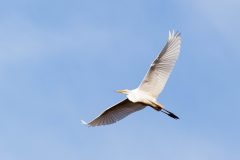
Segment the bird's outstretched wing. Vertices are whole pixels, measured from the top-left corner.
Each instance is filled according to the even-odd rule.
[[[145,76],[139,87],[139,89],[145,92],[154,97],[158,97],[161,92],[163,89],[174,66],[180,52],[181,37],[179,32],[174,33],[174,31],[171,33],[170,31],[169,34],[168,41],[158,56],[153,62],[151,65],[149,70]]]
[[[82,122],[87,125],[90,126],[94,127],[95,126],[106,125],[114,123],[124,118],[130,114],[134,112],[138,111],[146,107],[145,106],[145,105],[141,103],[134,103],[127,99],[126,99],[107,109],[101,114],[96,118],[90,122],[89,123],[85,123],[83,120]]]

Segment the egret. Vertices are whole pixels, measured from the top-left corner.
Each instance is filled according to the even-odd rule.
[[[151,107],[157,111],[160,111],[169,116],[175,119],[180,119],[175,114],[169,111],[161,104],[157,100],[158,97],[164,88],[164,87],[175,64],[177,59],[180,52],[181,36],[179,32],[169,31],[169,34],[167,42],[157,57],[152,63],[148,71],[138,88],[131,90],[126,89],[122,90],[116,90],[120,93],[125,94],[127,98],[102,112],[98,117],[88,123],[82,120],[82,123],[92,127],[111,124],[116,122],[135,112],[143,109],[147,106]]]

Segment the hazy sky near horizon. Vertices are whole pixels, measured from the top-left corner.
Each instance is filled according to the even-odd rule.
[[[28,0],[22,1],[10,0],[0,2],[0,159],[5,160],[94,160],[133,160],[160,159],[179,160],[240,159],[240,125],[240,85],[240,57],[239,30],[240,0],[184,0],[180,1],[174,0],[111,1],[81,0]],[[88,121],[94,118],[101,112],[108,107],[124,98],[124,96],[114,92],[118,89],[132,89],[138,86],[150,64],[157,55],[167,40],[169,30],[174,30],[182,32],[182,46],[180,56],[167,85],[158,100],[181,119],[176,121],[149,108],[133,114],[113,125],[103,127],[89,128],[80,123],[81,119]]]

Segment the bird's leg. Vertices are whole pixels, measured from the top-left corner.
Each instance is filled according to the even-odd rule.
[[[164,106],[158,102],[156,103],[157,107],[157,110],[160,111],[165,108],[164,107]]]
[[[157,111],[161,111],[162,108],[158,107],[149,106],[151,107],[155,110]]]
[[[172,118],[177,119],[178,119],[180,118],[173,113],[165,109],[162,109],[161,111],[166,114]]]
[[[153,101],[151,107],[157,111],[160,111],[164,108],[163,105],[157,102],[154,102],[153,104]]]
[[[161,104],[159,103],[156,104],[158,105],[153,107],[153,108],[158,111],[160,111],[171,117],[175,119],[179,119],[180,118],[173,113],[163,108],[165,107]]]

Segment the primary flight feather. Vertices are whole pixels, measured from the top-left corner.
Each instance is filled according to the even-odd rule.
[[[181,39],[179,31],[175,33],[173,30],[173,32],[169,32],[169,36],[167,42],[161,52],[153,62],[150,67],[150,68],[138,88],[131,90],[120,90],[116,91],[127,95],[127,99],[126,99],[107,109],[96,118],[88,123],[83,121],[81,122],[89,126],[95,126],[106,125],[114,123],[122,119],[132,113],[140,110],[148,106],[149,106],[158,111],[160,111],[175,119],[180,119],[176,115],[169,111],[164,108],[164,106],[157,101],[157,98],[162,91],[175,64],[177,59],[180,52]]]

